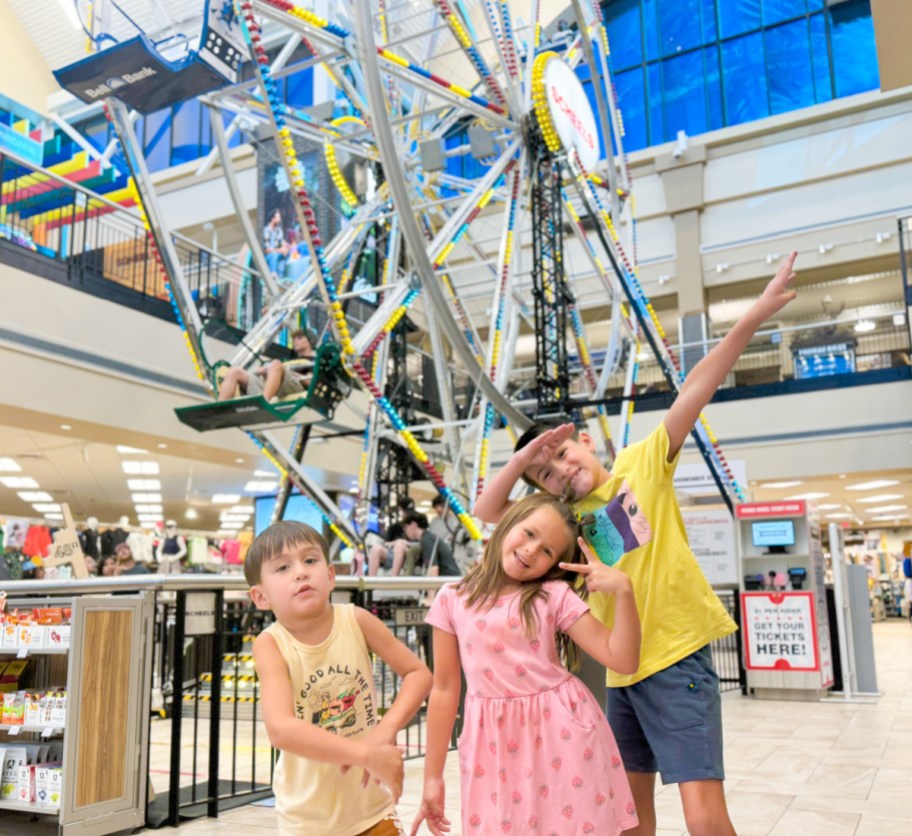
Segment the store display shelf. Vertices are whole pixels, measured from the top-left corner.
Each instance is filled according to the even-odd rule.
[[[24,732],[35,733],[39,733],[46,737],[63,734],[64,732],[64,727],[57,725],[36,725],[14,724],[0,724],[0,731],[7,731],[15,734]]]
[[[37,648],[23,647],[25,648],[0,648],[0,656],[14,656],[20,658],[26,658],[33,655],[63,655],[69,652],[69,647]]]
[[[32,803],[27,803],[10,800],[0,800],[0,809],[25,812],[29,813],[47,815],[59,815],[59,807],[40,806]]]

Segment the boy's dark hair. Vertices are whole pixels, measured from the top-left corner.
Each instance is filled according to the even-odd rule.
[[[561,426],[563,422],[553,421],[545,421],[541,422],[536,422],[521,435],[515,444],[514,449],[514,453],[522,449],[535,439],[547,432]],[[537,489],[541,489],[541,486],[531,479],[523,472],[521,476],[522,480],[528,485]],[[576,427],[569,438],[575,441],[579,439],[579,431]]]
[[[402,525],[405,526],[411,523],[415,523],[423,530],[427,530],[429,526],[429,522],[427,517],[425,514],[415,511],[411,511],[402,518]]]
[[[405,511],[407,512],[415,510],[415,502],[412,498],[407,495],[405,495],[398,500],[397,506],[400,511]]]
[[[280,521],[268,527],[255,538],[248,551],[244,563],[245,578],[251,587],[261,582],[262,565],[289,547],[305,544],[311,544],[319,547],[325,559],[329,564],[329,545],[321,534],[310,526],[296,521]]]
[[[433,499],[431,505],[436,509],[445,506],[447,503],[447,498],[441,494],[437,494]]]

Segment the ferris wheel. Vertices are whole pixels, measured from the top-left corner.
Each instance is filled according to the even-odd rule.
[[[224,138],[222,112],[243,113],[272,135],[291,193],[310,267],[289,287],[267,281],[268,313],[253,325],[230,364],[249,365],[315,292],[321,295],[338,353],[335,367],[371,395],[359,480],[362,499],[369,500],[380,462],[377,439],[390,437],[411,456],[474,537],[480,537],[470,509],[488,474],[492,432],[501,425],[519,434],[532,417],[569,417],[594,422],[609,460],[625,442],[633,401],[625,401],[614,435],[601,401],[610,381],[621,381],[625,398],[634,390],[640,348],[652,350],[673,390],[684,380],[674,353],[638,279],[633,188],[623,149],[623,121],[610,81],[608,40],[597,1],[575,0],[570,5],[503,0],[384,0],[324,3],[319,13],[287,0],[241,0],[221,16],[247,44],[256,78],[215,89],[205,97],[238,214],[243,215]],[[406,314],[425,331],[440,398],[439,435],[433,454],[388,392],[390,336]],[[112,97],[108,105],[129,160],[152,237],[158,246],[193,359],[205,378],[199,343],[201,325],[175,257],[169,256],[169,238],[123,104]],[[351,216],[332,238],[322,230],[297,149],[301,139],[320,144],[330,176]],[[311,64],[331,82],[334,102],[323,113],[307,112],[284,99],[279,82],[285,61],[298,44],[306,46]],[[246,427],[286,476],[316,501],[343,541],[360,532],[302,472],[299,452],[283,448],[266,429]],[[376,304],[357,329],[345,313],[353,279],[369,250],[376,269]],[[696,427],[697,442],[728,504],[741,493],[705,420]],[[515,349],[521,333],[534,334],[535,362],[527,387],[516,386]],[[595,300],[610,307],[609,337],[591,344],[582,311]],[[270,53],[265,39],[284,32],[286,48]],[[251,248],[263,259],[251,232]]]

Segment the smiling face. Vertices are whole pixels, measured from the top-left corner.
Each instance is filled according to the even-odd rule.
[[[561,497],[571,502],[587,495],[606,480],[609,474],[595,454],[595,445],[591,436],[586,433],[580,433],[578,439],[567,439],[561,443],[551,458],[544,463],[534,465],[525,472],[526,477],[551,495]]]
[[[503,541],[501,557],[503,571],[514,586],[541,578],[549,572],[559,561],[568,557],[573,551],[573,537],[562,517],[552,507],[542,506],[533,511],[523,519],[518,521],[506,534]]]
[[[329,565],[319,545],[307,542],[299,542],[287,546],[279,553],[264,561],[261,567],[260,582],[251,587],[251,597],[259,609],[271,609],[279,622],[285,627],[324,615],[330,608],[330,594],[334,587],[335,573],[333,567]]]

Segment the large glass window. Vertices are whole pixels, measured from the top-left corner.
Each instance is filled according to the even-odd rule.
[[[733,125],[878,88],[879,82],[870,0],[616,0],[602,0],[612,51],[612,69],[626,131],[625,147],[628,151],[673,140],[681,129],[692,135],[728,125]]]

